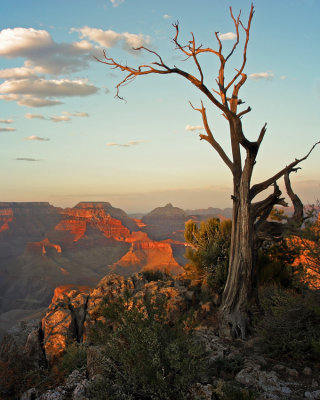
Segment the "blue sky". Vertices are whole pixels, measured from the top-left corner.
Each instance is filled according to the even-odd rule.
[[[134,66],[154,61],[151,55],[134,52],[131,47],[143,44],[160,53],[169,65],[176,64],[188,71],[195,71],[192,63],[182,61],[171,40],[174,35],[173,22],[179,20],[181,42],[188,41],[192,30],[198,43],[217,49],[214,32],[228,33],[235,32],[228,8],[231,4],[236,15],[242,9],[243,22],[247,21],[251,2],[244,0],[170,0],[155,1],[137,0],[67,0],[61,1],[14,0],[0,2],[1,23],[0,32],[0,163],[1,201],[47,201],[58,206],[72,206],[82,200],[108,201],[128,212],[144,212],[169,202],[183,208],[230,207],[231,179],[229,171],[212,148],[198,137],[202,123],[200,114],[190,109],[189,100],[198,107],[202,96],[188,82],[177,76],[155,76],[141,77],[121,90],[126,102],[114,98],[116,85],[125,76],[96,61],[93,56],[102,57],[102,50],[124,63]],[[296,158],[303,156],[320,137],[320,75],[319,28],[320,2],[316,0],[256,0],[245,73],[250,76],[239,94],[253,110],[242,119],[248,138],[256,139],[263,124],[268,122],[268,129],[258,157],[254,178],[256,182],[269,177]],[[312,202],[320,198],[319,149],[302,164],[302,170],[292,178],[293,186],[304,202]],[[229,153],[227,122],[206,102],[209,120],[216,137]],[[215,56],[202,59],[207,86],[214,87],[218,64]],[[239,52],[230,64],[229,73],[239,66]],[[227,50],[234,42],[225,39],[223,44]]]

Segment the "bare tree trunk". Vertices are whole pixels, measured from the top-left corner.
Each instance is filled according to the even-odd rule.
[[[250,212],[249,189],[249,182],[241,182],[239,189],[235,186],[234,196],[231,244],[228,276],[222,299],[220,326],[220,334],[226,337],[238,337],[245,338],[248,333],[249,324],[248,313],[250,305],[254,302],[253,268],[254,256],[254,227],[252,217]]]

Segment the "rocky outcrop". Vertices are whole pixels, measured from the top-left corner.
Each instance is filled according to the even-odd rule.
[[[139,235],[134,235],[129,239],[131,242],[131,246],[128,252],[118,261],[111,266],[111,270],[112,270],[125,276],[128,276],[135,272],[142,271],[153,271],[158,270],[172,274],[177,274],[183,272],[182,268],[174,258],[171,244],[164,241],[153,241],[145,234],[139,233]]]
[[[67,291],[65,287],[56,289],[55,296],[44,317],[39,328],[29,332],[25,350],[29,356],[34,355],[37,347],[42,349],[47,362],[52,365],[65,353],[68,344],[72,341],[80,342],[87,339],[89,330],[100,318],[96,313],[105,298],[114,299],[126,292],[130,292],[133,298],[141,298],[147,293],[154,295],[161,293],[168,299],[166,306],[167,315],[170,321],[177,321],[182,313],[194,304],[201,291],[197,282],[193,287],[190,281],[183,278],[169,279],[149,282],[141,272],[128,278],[115,274],[110,274],[104,277],[94,289],[82,288],[77,288]],[[207,304],[201,310],[202,319],[210,310]]]
[[[48,238],[46,238],[38,242],[32,242],[27,244],[26,251],[27,254],[40,254],[45,255],[49,249],[54,249],[57,253],[61,253],[62,252],[61,247],[60,245],[51,243]]]
[[[161,240],[170,238],[175,240],[184,241],[184,233],[185,223],[189,218],[181,208],[175,207],[170,203],[163,207],[159,207],[153,210],[142,218],[142,222],[146,225],[143,229],[152,239],[157,240]]]
[[[102,232],[107,238],[111,238],[120,241],[122,241],[130,235],[130,230],[122,224],[122,220],[114,218],[106,211],[109,209],[104,207],[103,203],[92,204],[90,203],[78,203],[80,204],[71,209],[67,209],[63,211],[63,219],[55,228],[56,231],[63,231],[67,232],[73,236],[73,242],[76,242],[83,237],[89,228],[92,227]]]

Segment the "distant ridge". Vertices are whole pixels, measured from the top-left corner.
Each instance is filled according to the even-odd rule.
[[[223,209],[219,208],[209,207],[206,209],[193,209],[185,210],[185,213],[189,216],[194,216],[192,215],[201,216],[215,216],[217,217],[222,216],[225,218],[231,219],[232,217],[232,208],[227,208]]]

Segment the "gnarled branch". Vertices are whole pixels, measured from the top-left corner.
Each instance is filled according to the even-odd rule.
[[[309,157],[309,156],[313,150],[320,142],[320,141],[319,141],[314,144],[310,150],[305,156],[300,159],[297,159],[277,173],[270,178],[258,184],[253,185],[251,189],[250,190],[250,198],[251,200],[258,194],[266,189],[280,178],[286,174],[287,173],[291,173],[289,172],[294,171],[294,167]]]

